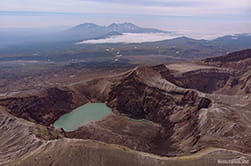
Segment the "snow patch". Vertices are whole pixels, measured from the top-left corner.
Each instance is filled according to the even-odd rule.
[[[232,37],[233,41],[234,40],[238,39],[238,37]]]

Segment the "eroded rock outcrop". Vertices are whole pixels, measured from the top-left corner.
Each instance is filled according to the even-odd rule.
[[[251,75],[251,49],[246,49],[248,50],[243,50],[234,52],[223,56],[214,57],[205,59],[198,62],[200,64],[204,64],[217,67],[223,68],[227,68],[228,70],[232,70],[233,74],[222,89],[218,90],[219,94],[227,94],[231,95],[236,94],[250,94],[251,80],[250,81]]]
[[[78,97],[74,91],[67,88],[50,88],[41,92],[37,92],[37,94],[32,94],[25,96],[16,97],[12,97],[0,99],[0,105],[8,108],[11,114],[34,122],[48,126],[51,124],[61,116],[66,113],[83,104],[87,103],[89,101],[85,97],[80,95]]]
[[[61,137],[59,133],[55,132],[51,129],[48,129],[47,127],[35,124],[22,119],[17,118],[13,116],[6,112],[5,108],[1,107],[0,108],[0,161],[0,165],[4,165],[4,164],[26,155],[34,152],[40,148],[42,146],[46,144],[47,140],[49,140],[56,139]]]

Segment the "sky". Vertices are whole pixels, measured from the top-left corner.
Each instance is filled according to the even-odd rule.
[[[182,33],[213,34],[246,33],[251,33],[251,0],[0,0],[0,28],[37,28],[68,27],[87,22],[91,22],[101,25],[108,25],[114,22],[118,23],[127,22],[131,22],[139,26],[157,28],[164,30],[175,31]]]

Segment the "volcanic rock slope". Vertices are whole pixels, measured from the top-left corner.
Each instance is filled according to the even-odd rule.
[[[150,66],[141,66],[116,76],[96,79],[86,83],[77,83],[67,87],[57,87],[33,94],[26,94],[15,96],[7,96],[0,99],[1,110],[0,115],[1,131],[0,164],[7,165],[127,165],[216,165],[219,160],[236,160],[246,162],[251,160],[251,107],[250,82],[251,72],[250,68],[251,58],[251,50],[244,50],[219,57],[211,58],[200,61],[166,65]],[[51,125],[58,117],[87,102],[105,102],[113,109],[113,113],[102,120],[91,122],[72,132],[62,132],[54,129]]]

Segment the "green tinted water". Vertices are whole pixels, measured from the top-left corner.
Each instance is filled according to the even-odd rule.
[[[107,107],[105,103],[89,103],[77,108],[71,112],[63,115],[58,120],[54,122],[54,127],[57,128],[62,128],[66,131],[73,131],[77,129],[81,126],[90,121],[97,120],[101,119],[112,112],[111,108]]]

